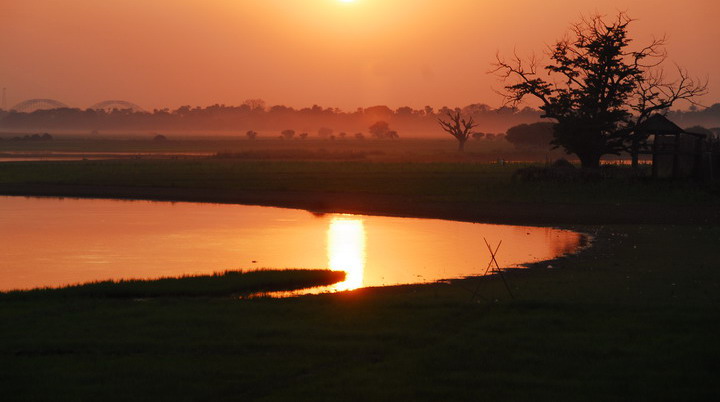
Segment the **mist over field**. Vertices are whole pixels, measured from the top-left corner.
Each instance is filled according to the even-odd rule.
[[[460,111],[464,116],[472,117],[477,124],[475,131],[483,134],[504,135],[510,127],[543,121],[541,111],[530,107],[518,108],[506,107],[494,108],[485,104],[474,104],[459,108],[444,107],[437,110],[429,106],[421,109],[402,107],[394,110],[386,106],[359,108],[355,111],[346,112],[336,108],[324,108],[318,105],[297,109],[282,105],[267,106],[262,100],[250,100],[239,106],[214,105],[205,107],[184,106],[174,110],[164,109],[151,111],[124,109],[88,109],[66,108],[46,110],[0,112],[0,139],[3,132],[19,132],[37,130],[67,132],[78,134],[127,133],[169,132],[175,134],[244,136],[248,130],[258,132],[258,137],[280,137],[283,130],[293,130],[299,139],[304,132],[309,138],[340,139],[357,138],[358,133],[367,138],[373,138],[368,128],[378,121],[384,121],[403,138],[449,138],[438,125],[438,119],[446,117],[448,112]],[[668,117],[683,127],[702,126],[709,129],[720,128],[720,103],[708,108],[669,112]]]

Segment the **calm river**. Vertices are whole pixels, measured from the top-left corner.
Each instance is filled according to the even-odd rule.
[[[10,197],[0,197],[0,290],[25,289],[111,279],[146,278],[212,273],[225,270],[271,268],[326,268],[347,271],[347,280],[327,290],[335,291],[355,289],[361,287],[424,282],[482,274],[491,258],[482,238],[495,245],[502,241],[497,258],[500,265],[506,267],[552,258],[576,250],[582,241],[581,234],[559,229],[466,223],[453,221],[335,214],[317,215],[301,210],[237,205],[103,200]]]

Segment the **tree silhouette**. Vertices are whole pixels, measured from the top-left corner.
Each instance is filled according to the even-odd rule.
[[[540,123],[527,124],[523,124],[509,128],[506,135],[506,140],[511,143],[517,148],[534,148],[539,149],[543,148],[548,149],[553,138],[553,124],[546,122],[538,122]]]
[[[472,134],[472,129],[477,126],[472,117],[468,119],[463,118],[460,111],[451,112],[447,110],[446,115],[450,121],[447,121],[439,118],[438,121],[443,130],[447,132],[454,137],[458,142],[458,151],[463,153],[465,144]]]
[[[553,145],[564,148],[566,152],[578,155],[584,168],[598,168],[602,155],[617,154],[628,149],[628,143],[640,143],[642,138],[633,138],[632,129],[638,122],[633,115],[634,110],[640,119],[654,112],[668,108],[678,99],[689,99],[705,92],[706,85],[692,81],[681,69],[681,80],[676,83],[666,83],[661,72],[653,70],[665,60],[664,39],[654,40],[645,46],[635,50],[627,49],[632,41],[628,36],[628,26],[633,20],[621,12],[613,22],[605,22],[602,16],[597,15],[573,25],[567,38],[558,41],[550,50],[550,64],[544,67],[549,77],[545,79],[540,77],[535,57],[523,61],[517,54],[510,62],[497,57],[495,72],[507,81],[516,81],[506,86],[505,100],[514,106],[529,95],[541,101],[544,117],[555,119]]]
[[[390,125],[385,121],[378,121],[370,126],[369,130],[372,136],[377,139],[398,139],[399,136],[398,132],[390,129]]]
[[[246,132],[246,137],[251,140],[255,140],[257,138],[258,134],[258,133],[252,130],[250,130]]]
[[[629,141],[624,150],[631,154],[633,167],[638,168],[639,150],[647,145],[648,133],[634,130],[635,127],[643,123],[655,113],[667,114],[671,106],[676,102],[682,100],[690,102],[692,108],[697,109],[694,98],[707,94],[707,82],[693,80],[684,69],[677,67],[678,80],[670,83],[666,82],[662,70],[648,73],[638,81],[634,95],[634,103],[629,106],[637,116],[636,120],[625,128],[625,132],[628,133]],[[664,39],[656,42],[660,46],[665,43]],[[664,52],[660,60],[664,60]]]
[[[293,138],[295,135],[295,130],[290,129],[286,129],[281,132],[282,138],[289,140]]]
[[[266,103],[264,100],[260,99],[246,99],[243,104],[249,107],[251,110],[256,111],[264,111],[266,107]]]
[[[369,127],[369,131],[372,136],[377,139],[381,139],[385,138],[387,134],[390,130],[389,125],[386,121],[378,121]]]

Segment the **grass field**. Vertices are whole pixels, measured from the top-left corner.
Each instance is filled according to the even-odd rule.
[[[400,195],[461,202],[478,202],[589,203],[594,204],[631,203],[672,204],[692,203],[713,204],[720,200],[720,194],[715,186],[691,182],[654,181],[635,179],[618,179],[584,183],[528,182],[513,179],[513,172],[527,164],[414,163],[376,163],[344,161],[271,161],[203,158],[174,160],[124,160],[60,162],[6,163],[0,165],[0,184],[45,184],[174,188],[255,192],[272,191],[278,192],[353,193]]]
[[[516,298],[511,299],[499,278],[470,279],[452,284],[366,289],[347,293],[286,299],[253,299],[162,297],[145,301],[84,297],[54,298],[11,298],[0,301],[0,385],[10,400],[448,400],[712,400],[718,393],[720,309],[720,276],[717,271],[720,230],[717,219],[718,194],[711,184],[615,180],[591,183],[531,183],[511,180],[515,166],[444,163],[437,164],[342,162],[218,160],[175,160],[0,164],[0,192],[30,190],[69,195],[118,195],[167,198],[202,193],[210,199],[229,194],[266,194],[270,203],[292,205],[299,194],[320,194],[332,210],[331,195],[344,195],[357,201],[354,208],[371,212],[448,216],[471,221],[484,212],[476,210],[498,204],[498,216],[512,222],[505,204],[519,206],[517,211],[542,210],[559,223],[580,222],[597,211],[596,224],[572,227],[596,236],[593,246],[580,254],[505,275]],[[601,224],[638,205],[654,213],[642,215],[641,225]],[[478,286],[480,298],[472,302],[469,290]],[[708,214],[708,221],[685,219]]]
[[[283,140],[275,137],[248,140],[242,135],[221,137],[203,136],[178,136],[168,135],[168,141],[153,141],[154,135],[112,136],[97,138],[73,135],[56,135],[53,141],[18,141],[8,140],[13,136],[0,134],[0,155],[4,152],[83,152],[87,153],[102,152],[148,153],[188,153],[257,152],[266,153],[281,152],[287,154],[292,151],[323,151],[328,153],[351,152],[377,159],[390,158],[450,158],[457,157],[457,142],[451,138],[423,139],[407,138],[391,141],[344,139],[331,140],[318,138]],[[498,158],[504,154],[515,155],[516,153],[512,145],[505,141],[472,141],[467,143],[467,160],[473,157]],[[533,157],[543,160],[547,152],[543,151],[531,153]]]

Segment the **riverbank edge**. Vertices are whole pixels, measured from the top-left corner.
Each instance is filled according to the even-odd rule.
[[[315,213],[339,213],[416,218],[442,219],[480,223],[543,226],[648,224],[689,224],[712,225],[720,224],[720,208],[711,205],[613,204],[542,203],[520,202],[489,202],[473,203],[389,194],[274,191],[253,191],[167,187],[149,187],[41,184],[24,183],[20,184],[0,184],[0,196],[21,196],[83,198],[234,204],[303,209]]]
[[[546,260],[523,263],[516,267],[502,267],[503,271],[517,271],[542,268],[565,260],[571,256],[578,256],[592,250],[596,242],[606,243],[609,239],[597,230],[597,224],[553,224],[545,220],[517,222],[513,219],[500,219],[482,220],[482,215],[478,215],[467,209],[452,211],[450,202],[439,205],[415,203],[409,210],[401,212],[397,209],[397,205],[402,205],[409,197],[378,195],[367,195],[361,198],[349,197],[354,194],[305,193],[279,192],[232,193],[222,191],[198,193],[176,188],[120,187],[65,185],[10,185],[0,184],[0,196],[122,200],[164,202],[201,202],[223,204],[252,205],[270,207],[303,209],[313,213],[340,213],[411,218],[442,219],[474,223],[507,224],[548,227],[574,231],[582,236],[581,246],[574,252]],[[392,288],[396,289],[415,286],[423,284],[403,284],[399,285],[364,287],[366,291]],[[486,276],[480,274],[459,278],[449,278],[439,282],[450,283],[457,283],[465,280],[482,278]]]

